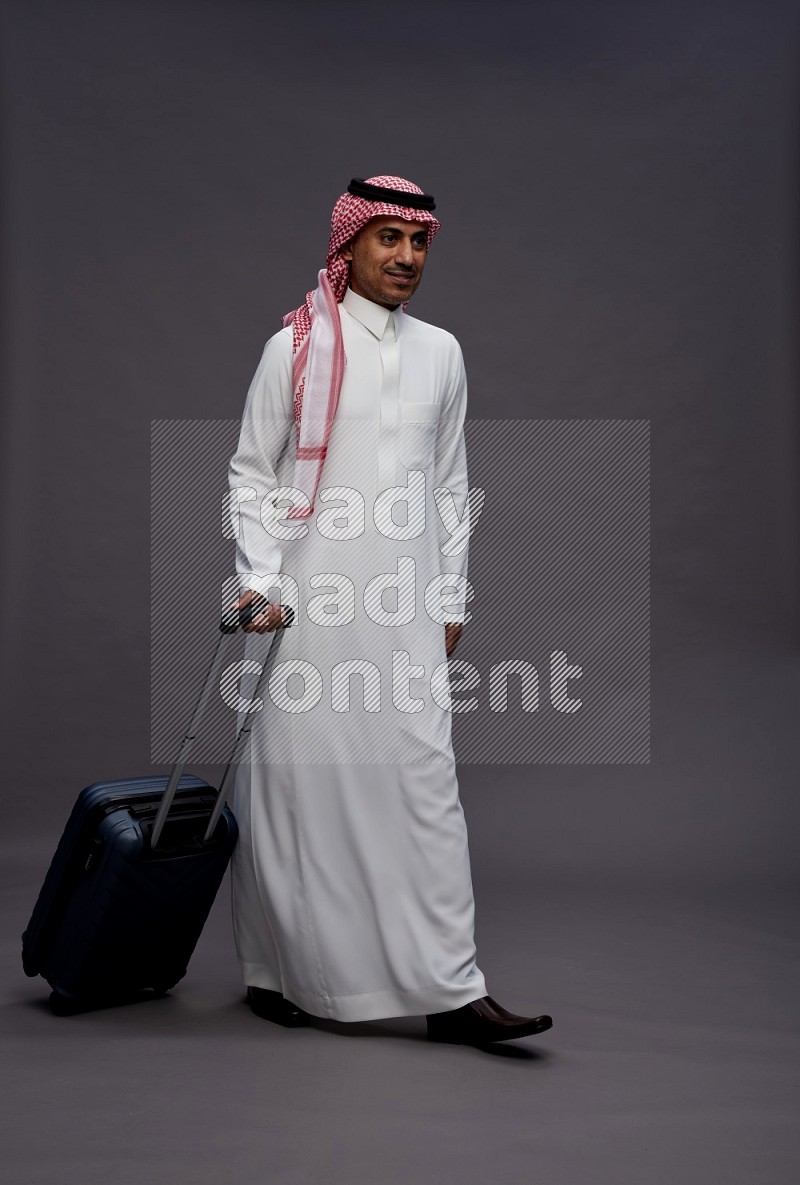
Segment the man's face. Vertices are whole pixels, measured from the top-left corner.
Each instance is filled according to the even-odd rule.
[[[382,306],[393,309],[410,297],[419,285],[427,256],[427,229],[424,223],[407,221],[401,218],[377,216],[371,219],[341,251],[341,256],[351,262],[350,286],[355,293]]]

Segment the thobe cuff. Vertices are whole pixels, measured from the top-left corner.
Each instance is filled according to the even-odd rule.
[[[280,582],[278,576],[274,573],[261,576],[255,573],[240,574],[240,580],[242,591],[251,590],[256,592],[268,599],[270,589],[278,586]]]

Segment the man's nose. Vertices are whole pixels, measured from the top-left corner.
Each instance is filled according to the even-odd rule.
[[[402,238],[398,243],[395,255],[397,263],[406,266],[411,267],[413,263],[413,254],[410,241]]]

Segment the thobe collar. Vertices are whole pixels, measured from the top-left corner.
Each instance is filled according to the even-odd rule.
[[[389,326],[390,334],[393,327],[395,338],[398,334],[399,319],[402,315],[402,304],[394,311],[367,299],[357,294],[348,286],[341,303],[344,308],[379,340],[383,338]]]

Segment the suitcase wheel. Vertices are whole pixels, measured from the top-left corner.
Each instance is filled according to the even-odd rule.
[[[85,1008],[85,1003],[79,997],[69,997],[55,990],[53,990],[49,998],[49,1006],[52,1013],[57,1016],[65,1016],[75,1014]]]
[[[94,997],[82,996],[69,996],[53,989],[49,998],[49,1006],[52,1013],[57,1016],[69,1016],[117,1005],[129,1004],[166,996],[174,984],[155,984],[152,989],[139,991],[114,993]]]

